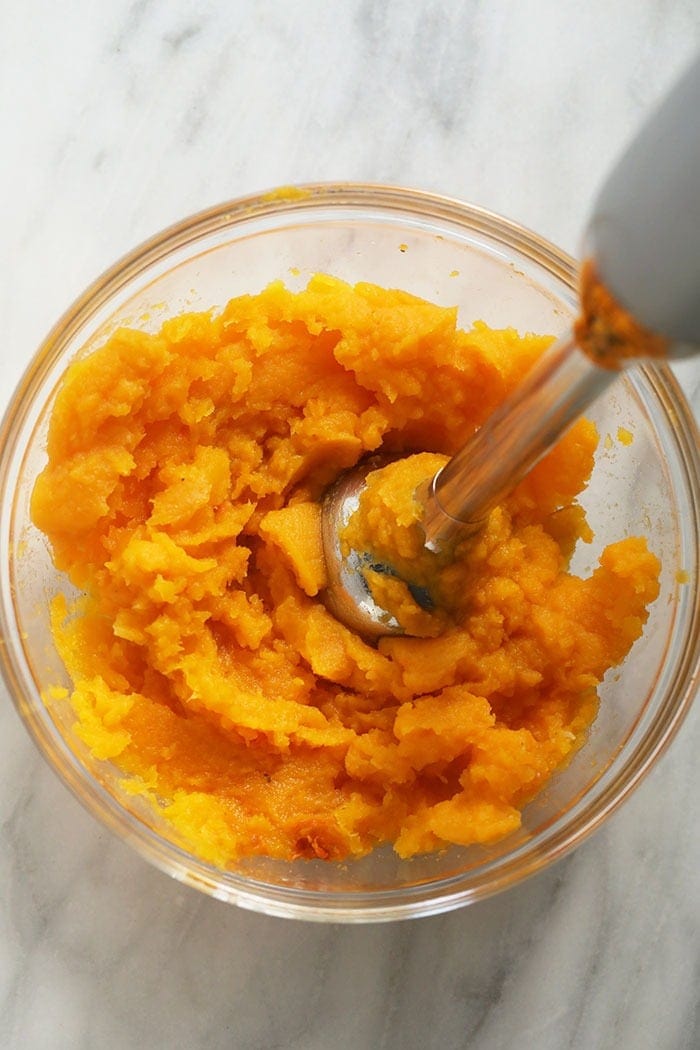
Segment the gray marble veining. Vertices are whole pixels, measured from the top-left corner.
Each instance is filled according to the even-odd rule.
[[[368,0],[297,5],[271,0],[74,3],[58,5],[0,3],[1,242],[0,408],[50,324],[87,282],[128,248],[174,219],[228,197],[290,182],[349,178],[402,183],[467,199],[517,219],[574,252],[596,184],[634,124],[700,44],[700,10],[695,0],[591,0],[590,4]],[[419,1050],[437,1048],[576,1050],[691,1050],[700,1044],[700,838],[695,820],[700,722],[697,707],[652,775],[598,834],[553,869],[497,898],[460,912],[412,923],[360,928],[309,925],[255,916],[204,898],[157,873],[96,825],[41,762],[3,692],[0,721],[0,1046],[5,1050],[125,1050],[141,1046],[181,1050]],[[678,369],[685,390],[700,412],[698,365]]]

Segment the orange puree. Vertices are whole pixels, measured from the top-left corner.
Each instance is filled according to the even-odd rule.
[[[643,357],[660,360],[668,357],[668,340],[643,326],[625,309],[610,291],[600,277],[592,260],[586,260],[581,268],[580,281],[580,292],[581,312],[573,328],[577,343],[599,366],[618,370],[627,360]]]
[[[224,866],[247,854],[336,859],[359,856],[388,841],[402,857],[452,844],[489,843],[519,827],[521,809],[580,745],[596,712],[598,683],[638,639],[657,588],[658,562],[639,538],[608,546],[589,580],[567,573],[568,558],[578,538],[591,539],[577,498],[590,474],[597,437],[592,424],[581,421],[503,504],[441,581],[450,616],[437,638],[385,638],[374,648],[335,621],[317,596],[325,584],[317,501],[329,482],[369,450],[429,452],[425,465],[454,452],[482,422],[551,340],[477,325],[467,333],[456,328],[456,313],[398,292],[316,276],[302,293],[292,294],[280,283],[230,302],[220,313],[179,315],[153,334],[124,329],[67,371],[55,403],[48,439],[48,463],[33,491],[32,517],[50,539],[56,565],[84,593],[74,608],[56,599],[53,609],[54,638],[73,682],[76,731],[97,758],[114,762],[131,791],[144,793],[166,815],[178,840],[205,860]]]

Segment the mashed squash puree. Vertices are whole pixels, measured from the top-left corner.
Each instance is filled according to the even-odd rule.
[[[52,611],[55,640],[70,675],[77,732],[98,759],[110,760],[122,771],[128,790],[145,794],[163,811],[181,842],[205,860],[224,866],[245,855],[338,860],[362,855],[388,841],[402,857],[457,844],[489,843],[518,828],[523,807],[581,744],[597,710],[597,685],[641,634],[660,568],[642,539],[628,538],[606,548],[590,579],[578,579],[566,570],[575,542],[592,538],[577,498],[591,472],[597,437],[593,424],[582,420],[499,508],[440,581],[448,614],[437,637],[387,637],[372,647],[336,621],[318,598],[325,582],[317,502],[330,482],[370,450],[419,453],[406,469],[427,474],[472,434],[549,343],[548,338],[487,329],[457,330],[455,312],[399,292],[317,276],[298,294],[276,282],[260,294],[233,299],[220,313],[186,314],[167,321],[156,335],[124,328],[66,373],[51,416],[47,464],[33,491],[32,518],[50,539],[55,563],[83,593],[75,608],[57,598]],[[394,503],[382,541],[412,559],[410,531]]]

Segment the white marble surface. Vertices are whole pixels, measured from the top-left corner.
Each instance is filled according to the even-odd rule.
[[[700,43],[698,0],[591,0],[585,5],[554,1],[348,0],[296,3],[268,0],[0,1],[0,258],[0,408],[50,323],[93,276],[131,246],[169,222],[222,199],[288,182],[344,178],[395,182],[463,197],[516,218],[572,251],[598,179],[643,110],[659,96]],[[319,926],[255,916],[205,898],[158,873],[100,828],[44,767],[3,692],[0,708],[0,1046],[5,1050],[124,1050],[137,1047],[254,1050],[375,1050],[399,1048],[686,1050],[700,1046],[700,840],[696,820],[700,720],[697,705],[674,745],[640,789],[600,833],[554,869],[491,901],[444,917],[378,927]],[[686,368],[682,379],[698,410],[698,366]]]

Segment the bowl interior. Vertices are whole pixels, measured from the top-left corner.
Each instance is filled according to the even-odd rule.
[[[52,595],[71,588],[53,566],[46,541],[30,522],[29,503],[33,480],[44,464],[47,424],[58,381],[68,362],[100,345],[117,326],[128,324],[155,330],[165,318],[184,310],[217,308],[235,295],[257,291],[274,279],[298,289],[316,272],[327,272],[350,282],[362,280],[404,289],[444,305],[457,305],[463,327],[480,318],[493,327],[557,334],[568,326],[576,307],[572,263],[543,242],[496,218],[462,206],[430,205],[430,198],[339,200],[314,197],[217,212],[172,231],[123,263],[95,285],[53,331],[25,379],[6,423],[1,521],[3,629],[7,639],[5,671],[24,718],[51,763],[90,809],[162,868],[221,897],[269,911],[318,917],[377,917],[439,909],[493,891],[567,848],[625,791],[657,728],[675,717],[679,679],[698,622],[692,589],[681,580],[697,578],[697,510],[682,432],[673,419],[679,405],[666,376],[640,371],[619,380],[590,412],[601,436],[592,480],[582,499],[596,538],[576,549],[573,565],[580,574],[591,572],[604,545],[630,535],[644,535],[662,563],[661,595],[652,608],[644,634],[622,666],[609,673],[602,687],[600,712],[586,745],[525,811],[522,830],[491,848],[456,849],[401,862],[387,847],[360,861],[344,865],[305,861],[284,863],[262,858],[245,861],[233,872],[220,872],[190,856],[156,812],[123,791],[120,772],[110,764],[97,762],[74,735],[68,702],[51,701],[49,714],[41,699],[52,686],[69,684],[52,642],[47,612]],[[618,440],[619,426],[632,433],[631,445]]]

